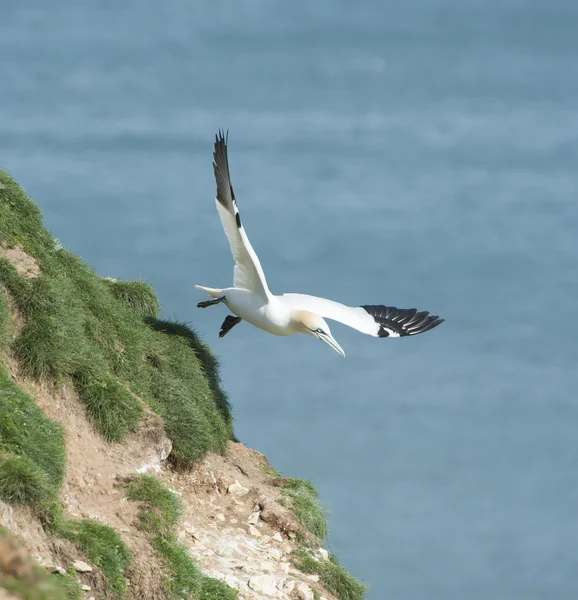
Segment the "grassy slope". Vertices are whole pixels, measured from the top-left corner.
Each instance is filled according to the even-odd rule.
[[[190,467],[208,451],[224,452],[233,431],[229,402],[221,387],[217,361],[210,350],[186,324],[159,320],[159,303],[152,289],[143,282],[123,282],[100,278],[78,258],[60,245],[43,226],[41,212],[12,178],[0,170],[0,243],[5,247],[21,247],[39,263],[40,277],[29,279],[20,276],[8,260],[0,258],[0,348],[10,349],[27,375],[37,380],[72,381],[86,410],[87,417],[107,441],[122,441],[128,432],[137,430],[145,402],[164,419],[166,432],[173,442],[172,460],[181,467]],[[50,532],[75,542],[109,579],[111,597],[123,598],[125,590],[124,570],[132,558],[116,531],[97,522],[66,520],[57,501],[66,461],[63,433],[60,426],[46,417],[31,398],[18,387],[0,363],[0,499],[11,503],[32,505]],[[168,568],[167,591],[175,598],[183,595],[216,600],[233,598],[237,595],[221,582],[203,576],[173,534],[181,512],[178,500],[155,479],[143,477],[132,482],[128,489],[129,498],[141,502],[140,519],[151,535],[151,542]],[[302,523],[322,540],[328,532],[324,513],[318,504],[316,491],[309,482],[287,479],[282,487]],[[13,340],[10,330],[7,291],[12,306],[24,316],[24,327]],[[359,587],[349,596],[349,576],[340,568],[339,572],[332,570],[330,580],[337,572],[345,583],[344,599],[363,597]],[[303,555],[298,563],[306,570],[312,567]]]
[[[211,353],[190,329],[183,325],[158,320],[158,302],[151,289],[143,282],[116,282],[100,278],[78,258],[60,246],[43,226],[39,209],[7,174],[0,173],[0,241],[8,246],[21,245],[39,264],[42,275],[33,279],[21,278],[8,260],[0,258],[0,282],[8,291],[15,305],[25,317],[25,326],[12,344],[16,356],[27,374],[36,379],[72,380],[93,424],[108,441],[120,441],[128,432],[136,430],[142,413],[142,399],[164,418],[167,432],[173,443],[173,459],[183,465],[191,464],[210,450],[223,452],[232,434],[232,424],[229,406],[219,384],[217,364]]]
[[[143,412],[143,401],[164,418],[166,431],[173,443],[172,460],[183,468],[191,465],[209,451],[223,452],[232,434],[232,421],[229,404],[220,384],[217,362],[210,351],[186,325],[159,320],[159,302],[150,287],[142,282],[120,282],[102,279],[78,258],[58,244],[43,225],[40,211],[19,186],[5,173],[0,172],[0,243],[5,247],[21,247],[39,263],[40,277],[30,279],[20,276],[9,260],[0,259],[0,348],[10,349],[27,375],[37,380],[72,381],[93,425],[108,441],[121,441],[128,432],[136,430]],[[112,597],[123,598],[126,588],[124,572],[132,557],[116,531],[95,521],[66,519],[57,503],[66,460],[62,427],[44,415],[32,398],[16,385],[4,366],[0,364],[0,499],[10,503],[31,505],[51,533],[72,540],[107,576]],[[13,340],[9,328],[9,309],[7,291],[12,305],[24,318],[24,327]]]

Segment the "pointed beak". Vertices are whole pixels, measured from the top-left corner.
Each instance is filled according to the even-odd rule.
[[[345,357],[345,352],[333,337],[329,334],[323,333],[325,334],[317,334],[318,339],[324,342],[328,345],[339,354],[343,357]]]

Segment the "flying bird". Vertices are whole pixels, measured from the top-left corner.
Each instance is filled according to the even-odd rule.
[[[378,338],[412,336],[433,329],[444,321],[426,311],[419,312],[415,309],[402,309],[381,305],[366,305],[350,307],[328,299],[303,294],[289,293],[274,296],[269,289],[258,257],[251,245],[243,226],[230,179],[227,150],[227,138],[220,129],[215,138],[213,164],[217,187],[216,206],[235,261],[232,287],[220,289],[195,285],[214,299],[197,304],[200,309],[223,303],[235,314],[226,316],[218,336],[223,337],[243,320],[272,334],[286,336],[301,333],[313,336],[324,342],[344,357],[344,351],[334,338],[325,319],[334,320],[356,329],[361,332]]]

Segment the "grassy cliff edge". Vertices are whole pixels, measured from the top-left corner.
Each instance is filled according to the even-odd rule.
[[[320,547],[327,534],[327,522],[311,483],[280,477],[259,454],[233,443],[231,407],[221,385],[218,364],[211,351],[186,324],[161,320],[159,302],[147,283],[103,279],[54,239],[44,226],[39,209],[11,177],[0,170],[0,508],[6,506],[4,523],[24,547],[44,555],[46,571],[54,570],[54,561],[71,564],[75,552],[95,568],[85,575],[65,574],[21,580],[0,570],[0,586],[20,598],[78,598],[81,583],[97,598],[188,598],[230,600],[250,589],[255,597],[270,597],[272,584],[277,598],[303,597],[351,600],[363,599],[366,590]],[[251,545],[254,538],[263,553],[264,568],[213,560],[225,547]],[[33,549],[22,531],[33,528],[39,541]],[[285,576],[274,578],[265,562],[273,560]],[[151,447],[163,447],[151,460]]]

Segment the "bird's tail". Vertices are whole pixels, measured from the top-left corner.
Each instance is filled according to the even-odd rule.
[[[200,286],[201,285],[195,285],[195,287],[205,292],[210,296],[214,298],[221,298],[223,295],[223,291],[222,289],[218,289]]]

